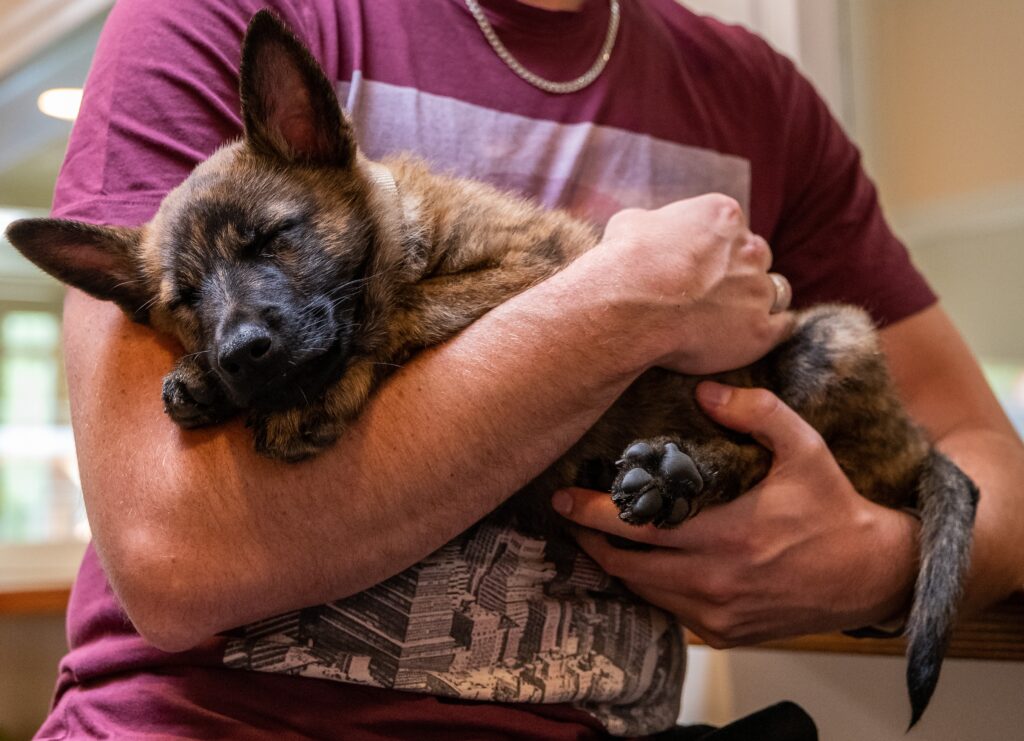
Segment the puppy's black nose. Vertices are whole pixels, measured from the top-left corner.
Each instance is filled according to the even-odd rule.
[[[231,333],[220,344],[216,360],[222,371],[231,377],[238,379],[257,374],[272,363],[275,355],[273,336],[264,325],[252,323],[242,323],[235,327]]]

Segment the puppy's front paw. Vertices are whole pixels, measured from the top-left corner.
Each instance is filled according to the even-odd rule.
[[[312,409],[299,409],[265,414],[253,414],[247,422],[253,430],[255,450],[261,455],[286,462],[297,462],[311,458],[331,445],[341,433],[342,425],[320,411]]]
[[[704,481],[693,459],[681,451],[675,442],[655,439],[635,442],[627,448],[618,464],[619,472],[612,487],[612,499],[620,511],[620,518],[625,522],[640,525],[651,522],[659,527],[672,527],[696,513],[693,500],[703,489]]]
[[[179,425],[185,428],[192,428],[224,422],[238,411],[227,399],[218,383],[203,369],[194,363],[183,360],[164,378],[162,393],[165,412]]]

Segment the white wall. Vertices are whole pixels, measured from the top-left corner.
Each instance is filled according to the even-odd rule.
[[[794,700],[810,713],[818,725],[821,741],[1010,741],[1024,738],[1024,663],[948,659],[931,706],[920,723],[908,734],[904,733],[910,715],[903,680],[904,662],[901,658],[749,649],[719,652],[700,646],[691,648],[682,719],[686,722],[711,722],[719,724],[783,700]]]
[[[850,0],[851,64],[856,71],[857,130],[864,143],[865,162],[878,183],[883,206],[975,352],[986,359],[1024,362],[1024,297],[1020,288],[1024,278],[1024,43],[1024,3],[995,0]]]

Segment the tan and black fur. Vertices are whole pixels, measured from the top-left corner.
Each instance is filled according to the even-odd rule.
[[[101,227],[63,220],[35,219],[16,222],[7,230],[11,242],[41,268],[96,297],[117,302],[130,316],[176,337],[187,351],[164,381],[163,396],[168,414],[184,427],[214,424],[240,413],[247,415],[259,453],[293,462],[316,454],[332,443],[388,373],[418,351],[450,337],[499,303],[550,276],[598,241],[599,234],[586,224],[482,184],[432,173],[422,162],[402,157],[374,165],[362,157],[328,80],[304,47],[267,11],[253,18],[242,49],[241,92],[245,137],[219,150],[166,198],[153,220],[139,229]],[[894,393],[871,321],[858,309],[830,304],[801,312],[794,336],[755,365],[716,377],[733,385],[769,387],[818,430],[859,493],[885,506],[919,508],[922,519],[922,565],[909,622],[909,686],[915,723],[931,697],[966,572],[977,490],[966,476],[932,447],[903,411]],[[770,454],[748,437],[723,429],[701,414],[693,399],[697,379],[654,369],[643,375],[571,450],[513,500],[524,527],[552,527],[546,496],[555,488],[576,483],[609,486],[625,521],[670,526],[697,514],[704,506],[736,498],[767,474]]]

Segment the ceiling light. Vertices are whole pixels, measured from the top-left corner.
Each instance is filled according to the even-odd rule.
[[[75,119],[78,113],[82,97],[82,88],[54,88],[43,92],[37,99],[38,108],[42,113],[55,118],[71,121]]]

